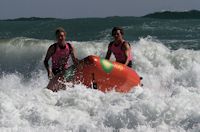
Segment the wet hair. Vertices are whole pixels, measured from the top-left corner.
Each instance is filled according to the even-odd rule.
[[[120,27],[114,27],[112,30],[112,36],[118,31],[116,30],[120,30],[120,32],[123,36],[124,34],[124,30]]]
[[[63,29],[65,28],[60,27],[56,29],[55,33],[56,39],[58,35],[62,32],[64,32],[66,34],[65,30]]]

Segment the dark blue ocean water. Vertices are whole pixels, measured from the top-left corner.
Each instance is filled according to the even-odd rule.
[[[58,132],[62,131],[99,132],[106,131],[111,132],[115,131],[126,132],[167,132],[171,131],[176,132],[198,132],[200,129],[200,60],[200,19],[159,19],[128,17],[110,17],[108,18],[60,19],[31,19],[5,20],[0,20],[0,131],[29,131],[33,132],[38,131]],[[97,55],[101,57],[105,57],[106,52],[109,41],[112,40],[111,31],[114,26],[120,26],[124,28],[125,33],[124,38],[130,42],[134,59],[132,68],[143,78],[142,82],[144,86],[138,87],[129,93],[121,94],[114,91],[105,94],[97,90],[89,89],[82,85],[78,85],[72,86],[67,84],[67,90],[53,93],[45,88],[48,83],[47,73],[44,68],[43,61],[48,47],[55,42],[55,37],[54,32],[57,27],[64,27],[67,32],[67,39],[76,48],[78,58],[81,59],[89,55]]]
[[[199,44],[200,40],[200,19],[155,19],[147,18],[125,17],[110,17],[108,18],[94,18],[72,19],[37,19],[31,20],[33,19],[14,20],[0,21],[0,39],[9,39],[17,37],[23,37],[39,39],[44,39],[53,40],[55,39],[54,32],[57,27],[62,27],[66,29],[67,33],[67,39],[73,41],[83,41],[110,40],[111,38],[111,31],[114,26],[120,26],[124,28],[125,32],[125,38],[130,41],[136,41],[142,37],[152,36],[160,41],[164,42],[164,44],[173,49],[177,49],[181,48],[192,49],[198,50],[200,48]]]

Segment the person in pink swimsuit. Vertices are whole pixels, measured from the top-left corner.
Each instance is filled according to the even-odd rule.
[[[115,57],[117,62],[121,63],[128,66],[128,67],[132,67],[132,59],[131,48],[129,43],[123,39],[124,32],[122,28],[118,27],[114,27],[112,30],[112,35],[114,39],[115,40],[109,43],[107,53],[105,59],[110,59],[112,53],[113,53]]]
[[[55,75],[59,73],[60,73],[68,68],[68,60],[70,56],[71,56],[73,63],[76,64],[78,63],[78,59],[76,57],[75,50],[70,43],[66,42],[66,33],[64,29],[62,28],[58,28],[55,33],[57,41],[57,42],[53,44],[48,48],[45,59],[44,60],[44,64],[48,74],[49,79],[50,79]],[[49,62],[48,64],[50,57],[52,61],[52,67],[49,66]]]

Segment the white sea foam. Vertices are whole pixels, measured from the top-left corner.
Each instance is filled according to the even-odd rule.
[[[61,91],[54,93],[49,90],[45,89],[48,82],[46,71],[41,66],[35,67],[37,70],[32,70],[30,78],[25,79],[23,74],[14,72],[10,73],[2,73],[0,80],[0,130],[5,132],[10,131],[51,131],[86,131],[90,132],[95,131],[128,131],[144,132],[142,131],[154,132],[159,131],[166,132],[170,131],[175,132],[182,132],[187,131],[192,132],[196,132],[200,130],[200,79],[200,51],[180,49],[175,51],[171,50],[159,41],[148,37],[142,38],[136,42],[131,42],[132,47],[132,51],[134,55],[134,63],[133,67],[143,78],[142,82],[145,86],[134,89],[129,93],[124,94],[113,91],[106,94],[96,90],[88,89],[84,85],[67,86],[67,90]],[[105,56],[108,41],[100,42],[72,42],[77,50],[79,59],[81,59],[88,55],[93,54]],[[41,43],[37,46],[44,49],[36,51],[40,55],[36,58],[38,63],[42,61],[49,44],[47,46]]]

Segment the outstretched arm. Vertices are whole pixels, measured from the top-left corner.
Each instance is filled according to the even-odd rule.
[[[131,48],[129,44],[127,43],[129,42],[125,42],[124,46],[125,54],[126,58],[125,65],[128,65],[129,61],[128,56],[129,58],[129,53],[131,52]]]
[[[54,51],[54,47],[52,46],[50,46],[47,51],[44,61],[44,64],[48,74],[49,79],[50,78],[52,78],[53,74],[52,76],[52,71],[50,67],[49,66],[48,62],[51,56],[53,55]]]
[[[78,61],[77,57],[76,50],[72,45],[72,48],[71,57],[74,64],[78,64],[79,59]]]
[[[105,59],[108,59],[109,60],[111,56],[112,52],[110,49],[111,47],[111,42],[108,47],[108,48]]]

